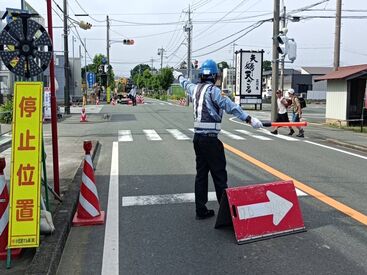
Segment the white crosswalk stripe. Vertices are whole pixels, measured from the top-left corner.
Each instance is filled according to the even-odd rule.
[[[283,139],[289,141],[299,141],[298,139],[288,136],[277,134],[279,135],[275,135],[273,134],[268,130],[264,129],[260,129],[258,130],[268,135],[270,135],[277,138]]]
[[[227,131],[222,129],[220,133],[221,133],[227,136],[232,139],[237,140],[246,140],[245,138],[240,136]]]
[[[144,129],[143,131],[145,134],[148,140],[157,141],[163,140],[162,139],[154,129]]]
[[[255,132],[248,131],[243,129],[235,129],[234,131],[247,136],[253,138],[263,141],[270,141],[275,139],[273,138],[277,138],[289,141],[299,141],[299,139],[293,137],[282,135],[273,135],[269,130],[261,129]],[[165,130],[171,134],[173,138],[180,141],[191,140],[192,136],[185,134],[181,130],[169,128]],[[134,141],[133,136],[131,130],[118,130],[118,142],[130,142]],[[160,141],[164,139],[153,129],[143,129],[142,132],[146,135],[147,140],[154,141]],[[244,137],[222,129],[220,134],[225,136],[231,139],[238,140],[246,140],[246,138]],[[194,133],[194,128],[187,128],[190,132]],[[261,133],[272,136],[270,137],[262,135],[258,135],[257,133]]]
[[[188,140],[192,138],[189,138],[189,137],[178,130],[176,129],[166,129],[169,133],[173,135],[177,140]]]
[[[253,134],[252,132],[240,129],[236,129],[235,131],[236,131],[243,134],[250,136],[257,139],[267,141],[272,140],[271,138],[263,136]]]
[[[133,136],[132,138],[131,130],[119,130],[118,133],[118,141],[121,142],[128,142],[133,141]]]

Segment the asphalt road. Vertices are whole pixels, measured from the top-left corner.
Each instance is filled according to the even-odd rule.
[[[264,131],[257,131],[226,115],[223,120],[222,129],[239,137],[228,136],[222,133],[220,137],[223,143],[242,152],[242,156],[226,149],[228,183],[231,187],[278,181],[281,174],[283,178],[290,178],[312,189],[308,195],[300,196],[299,200],[307,232],[269,239],[237,246],[232,228],[214,229],[215,219],[196,221],[194,203],[179,199],[177,194],[192,193],[194,189],[195,159],[192,142],[192,117],[191,108],[177,106],[148,99],[148,104],[136,106],[105,106],[101,112],[112,115],[105,121],[100,113],[90,116],[92,123],[83,125],[66,122],[61,127],[60,133],[73,126],[72,135],[78,135],[82,138],[98,138],[102,145],[96,169],[96,179],[102,208],[110,215],[105,226],[72,228],[57,274],[102,274],[137,274],[367,274],[367,242],[366,217],[367,213],[366,164],[367,154],[346,149],[339,151],[333,150],[331,144],[321,144],[331,147],[320,147],[316,129],[312,129],[312,135],[303,139],[289,138],[282,135],[274,136]],[[274,169],[244,158],[244,153]],[[208,206],[218,211],[218,202],[210,201]],[[214,191],[213,184],[210,179],[209,191]],[[322,118],[322,107],[316,114]],[[176,130],[185,135],[174,136]],[[260,117],[267,114],[258,111]]]

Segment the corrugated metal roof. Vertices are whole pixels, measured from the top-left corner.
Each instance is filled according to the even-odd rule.
[[[315,79],[316,81],[327,80],[335,80],[348,78],[361,73],[366,72],[367,75],[367,64],[363,64],[361,65],[347,66],[343,67],[339,67],[337,71],[333,71],[325,75],[318,77]]]

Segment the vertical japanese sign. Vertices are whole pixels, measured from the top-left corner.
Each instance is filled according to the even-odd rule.
[[[42,82],[16,82],[14,89],[13,118],[12,138],[12,155],[11,176],[10,199],[9,234],[8,240],[9,248],[39,247],[40,198],[41,166],[42,111],[42,105],[43,87]]]
[[[241,95],[261,95],[261,84],[262,70],[261,72],[262,66],[262,52],[242,52],[242,67],[241,84],[242,88]]]
[[[236,66],[236,95],[240,100],[240,104],[261,104],[262,102],[261,98],[262,90],[262,73],[263,51],[245,51],[241,50],[235,53],[237,58]]]

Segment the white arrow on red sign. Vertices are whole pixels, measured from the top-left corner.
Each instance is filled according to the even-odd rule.
[[[269,200],[268,202],[259,203],[248,205],[238,206],[237,209],[238,215],[240,220],[248,219],[266,216],[273,215],[273,224],[278,225],[293,206],[293,203],[274,193],[270,191],[267,191],[266,194]]]

